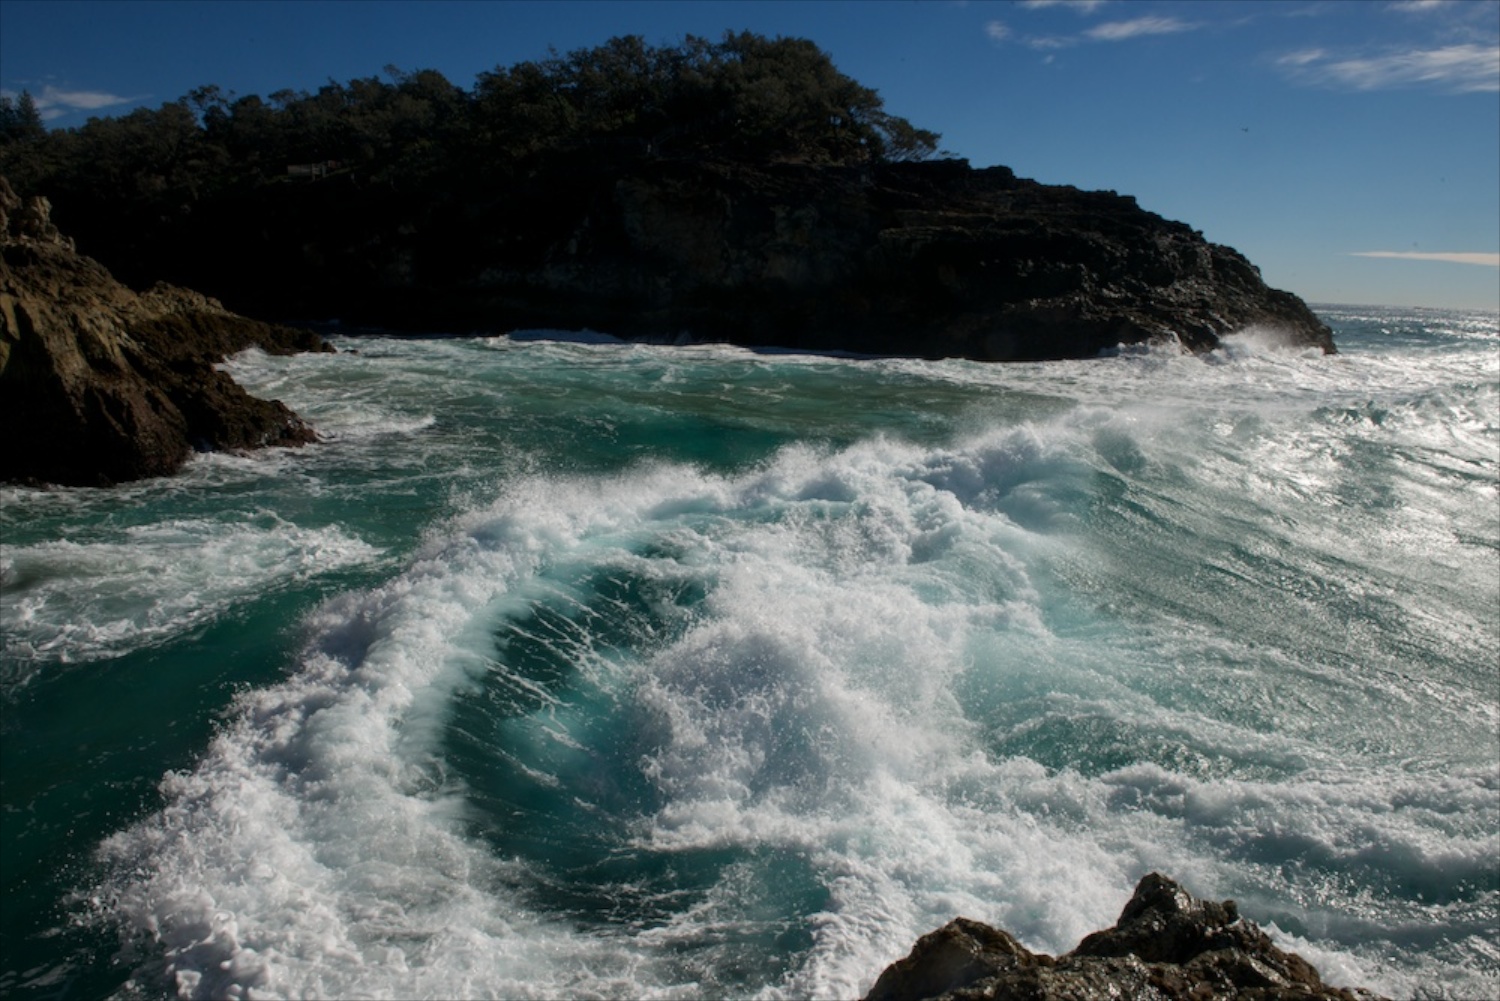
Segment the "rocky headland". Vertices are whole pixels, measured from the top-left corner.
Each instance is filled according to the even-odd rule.
[[[228,355],[254,345],[274,354],[325,349],[322,340],[311,332],[259,322],[229,312],[215,300],[185,289],[159,284],[140,294],[115,280],[101,264],[77,253],[72,240],[57,232],[46,198],[20,199],[0,177],[0,423],[7,429],[0,453],[0,480],[71,485],[104,485],[174,472],[194,450],[244,449],[270,445],[300,445],[314,440],[313,430],[281,403],[252,397],[215,365]]]
[[[1118,345],[1167,339],[1195,352],[1212,350],[1223,336],[1253,326],[1276,332],[1289,343],[1333,350],[1331,331],[1296,296],[1267,288],[1256,268],[1237,252],[1139,207],[1132,197],[1022,180],[1006,167],[975,169],[958,160],[832,165],[651,156],[644,148],[610,149],[555,158],[542,168],[491,186],[471,179],[418,199],[366,183],[358,172],[264,188],[253,197],[202,204],[156,243],[138,241],[114,252],[132,265],[209,292],[252,316],[330,318],[389,329],[500,333],[519,328],[587,329],[654,341],[711,341],[816,351],[995,361],[1089,358]]]
[[[1195,899],[1178,883],[1154,872],[1141,880],[1114,927],[1087,935],[1074,950],[1058,958],[1030,952],[1008,932],[962,917],[921,938],[908,956],[884,970],[865,1001],[1114,1001],[1121,998],[1145,1001],[1380,1001],[1366,990],[1337,988],[1324,983],[1316,970],[1301,957],[1278,949],[1255,924],[1240,916],[1233,901],[1214,902]]]
[[[236,96],[210,84],[160,106],[59,131],[12,116],[0,126],[0,168],[28,198],[4,197],[4,413],[13,419],[4,477],[103,483],[173,469],[187,450],[298,442],[310,433],[281,407],[248,400],[212,363],[251,342],[273,351],[311,346],[307,337],[245,319],[343,321],[351,328],[467,334],[554,327],[664,342],[717,342],[821,352],[1005,361],[1089,358],[1122,344],[1161,341],[1202,353],[1249,327],[1297,346],[1334,351],[1331,331],[1294,295],[1269,288],[1244,256],[1119,194],[1030,181],[1001,166],[978,168],[939,152],[939,136],[886,111],[877,92],[844,75],[811,40],[728,32],[718,42],[692,36],[664,47],[627,34],[591,48],[485,71],[465,90],[431,69],[328,83],[315,91]],[[57,221],[89,257],[76,256],[49,226],[45,195],[57,204]],[[216,299],[152,285],[164,281]]]
[[[1296,296],[1268,288],[1246,258],[1113,192],[1090,192],[1017,178],[1007,167],[976,169],[956,160],[831,165],[660,157],[632,148],[570,158],[493,186],[470,184],[416,198],[363,182],[358,174],[267,186],[247,197],[206,200],[182,218],[139,230],[105,218],[77,220],[123,277],[141,288],[163,276],[218,298],[159,283],[138,295],[56,232],[46,198],[0,193],[0,385],[12,435],[0,471],[4,479],[96,485],[171,472],[194,450],[301,444],[313,433],[280,403],[253,399],[214,365],[253,343],[273,353],[317,349],[319,338],[302,330],[247,319],[219,303],[258,317],[340,319],[352,325],[425,332],[499,333],[528,328],[600,331],[626,338],[878,355],[1006,361],[1093,357],[1120,344],[1165,341],[1197,353],[1214,349],[1222,337],[1254,326],[1294,344],[1333,352],[1332,332]]]
[[[643,161],[619,172],[586,172],[561,184],[554,177],[482,208],[475,233],[490,234],[468,270],[434,297],[467,305],[480,325],[584,327],[630,336],[906,356],[1001,361],[1091,357],[1123,343],[1174,339],[1192,351],[1212,349],[1223,335],[1256,325],[1280,331],[1289,341],[1333,349],[1330,331],[1296,297],[1270,290],[1246,259],[1111,192],[1087,192],[1019,179],[1007,168],[972,169],[962,161],[891,163],[860,167],[758,166]]]

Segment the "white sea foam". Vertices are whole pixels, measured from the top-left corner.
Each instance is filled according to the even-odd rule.
[[[186,996],[855,997],[918,936],[959,913],[1005,925],[1032,947],[1058,953],[1115,918],[1139,875],[1162,868],[1205,897],[1235,896],[1334,979],[1408,996],[1435,975],[1472,994],[1497,987],[1496,968],[1464,968],[1493,944],[1496,779],[1443,729],[1471,733],[1475,685],[1458,670],[1413,681],[1400,674],[1400,652],[1416,647],[1470,666],[1494,623],[1473,596],[1473,639],[1443,648],[1419,612],[1443,595],[1441,581],[1416,581],[1405,608],[1380,570],[1390,519],[1347,498],[1361,435],[1388,444],[1390,424],[1309,420],[1313,407],[1412,399],[1411,384],[1364,358],[1321,359],[1252,342],[1211,361],[1159,352],[1045,368],[878,363],[994,391],[1077,399],[1058,414],[927,447],[877,437],[846,448],[785,447],[761,467],[723,476],[665,462],[598,477],[527,474],[440,525],[386,585],[330,600],[306,619],[307,642],[286,682],[245,694],[197,767],[164,780],[165,809],[106,841],[96,912],[146,942],[140,977]],[[621,835],[596,857],[648,860],[701,878],[656,887],[645,865],[615,886],[594,885],[519,836],[524,809],[489,805],[449,742],[466,699],[481,707],[464,717],[470,746],[515,777],[499,798],[537,790],[569,815],[540,813],[546,850],[561,850],[570,816]],[[1440,528],[1463,496],[1425,488],[1421,456],[1380,482],[1413,510],[1411,546],[1438,546],[1471,575],[1475,548]],[[1414,443],[1453,425],[1449,405],[1469,413],[1480,472],[1494,427],[1467,398],[1397,406]],[[566,680],[530,673],[496,635],[516,635],[568,668]],[[653,349],[598,344],[485,345],[485,352],[625,352],[647,359]],[[570,877],[615,898],[585,917],[555,901]],[[1360,538],[1330,538],[1347,508]],[[762,943],[778,929],[796,933],[780,954]],[[647,790],[635,801],[611,786],[626,778]],[[702,594],[668,608],[670,587]],[[603,590],[635,581],[645,598]],[[1482,515],[1466,530],[1494,541]],[[797,368],[848,363],[788,359]]]
[[[7,547],[0,568],[4,583],[3,621],[8,656],[23,662],[77,662],[117,656],[201,628],[238,601],[280,586],[377,558],[380,551],[334,527],[312,529],[300,527],[262,510],[243,520],[189,519],[134,526],[81,541],[57,541]]]
[[[570,937],[563,929],[539,944],[523,909],[494,899],[485,889],[503,879],[505,867],[447,830],[456,806],[423,739],[409,740],[402,727],[460,668],[466,656],[456,642],[471,616],[525,569],[528,556],[463,535],[445,547],[431,546],[406,574],[381,590],[332,601],[314,616],[301,670],[289,683],[244,696],[237,722],[218,737],[195,772],[169,775],[162,788],[170,804],[159,816],[109,841],[103,849],[128,872],[107,905],[113,916],[157,942],[168,963],[146,972],[185,997],[312,996],[528,996],[547,979],[548,953]],[[584,942],[579,951],[609,953],[609,944]]]
[[[615,345],[623,343],[619,337],[590,330],[575,331],[543,329],[513,331],[507,336],[511,342],[522,343],[541,341],[548,342],[596,345],[600,344]]]
[[[391,383],[388,372],[376,364],[381,356],[377,350],[370,359],[313,354],[286,358],[271,356],[253,347],[232,357],[221,366],[253,394],[270,398],[281,398],[313,425],[322,441],[371,438],[414,433],[431,427],[435,420],[429,409],[432,399],[414,400]]]
[[[972,601],[932,606],[922,635],[910,635],[923,602],[879,580],[878,569],[964,545],[942,522],[966,517],[963,506],[922,480],[931,464],[921,463],[867,510],[829,515],[873,479],[890,479],[890,457],[875,447],[828,463],[795,452],[780,465],[738,481],[718,481],[666,466],[607,483],[521,483],[497,505],[466,515],[419,553],[408,572],[381,590],[333,601],[315,616],[301,669],[288,684],[242,697],[239,721],[218,738],[199,769],[167,780],[165,812],[109,842],[106,850],[130,876],[110,888],[117,915],[159,941],[178,989],[196,997],[240,992],[401,994],[426,984],[451,993],[475,953],[454,947],[438,929],[462,927],[483,944],[486,993],[619,993],[692,991],[691,983],[672,983],[644,946],[615,959],[607,972],[586,973],[609,946],[533,917],[499,889],[506,868],[454,834],[460,791],[443,783],[434,745],[447,696],[474,670],[488,610],[558,560],[598,560],[643,531],[687,531],[720,580],[704,624],[642,671],[634,697],[649,715],[678,722],[645,770],[670,803],[644,837],[659,851],[715,840],[774,839],[758,817],[804,844],[829,822],[789,809],[781,820],[735,806],[733,792],[768,784],[777,799],[793,795],[803,773],[829,793],[879,772],[860,765],[853,777],[823,773],[824,761],[764,760],[779,728],[815,716],[833,758],[901,755],[905,776],[927,759],[951,757],[953,737],[924,726],[906,733],[934,745],[879,748],[872,723],[921,715],[924,706],[952,701],[942,681],[955,668],[963,623],[1005,621],[1009,604],[1028,602],[1024,575],[1001,554]],[[555,966],[538,970],[515,949],[515,936],[542,935]],[[843,665],[809,656],[822,644],[861,661],[864,678],[842,684]],[[860,581],[863,600],[851,606],[838,590]],[[931,645],[916,663],[907,652],[914,637]],[[886,601],[884,634],[867,617]],[[890,942],[917,929],[905,922],[887,932]],[[792,716],[766,714],[782,703]],[[684,684],[689,703],[673,705]]]

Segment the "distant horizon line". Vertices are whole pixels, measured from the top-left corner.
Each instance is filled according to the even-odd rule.
[[[1339,302],[1323,300],[1316,300],[1304,297],[1306,304],[1316,312],[1321,308],[1344,309],[1354,308],[1359,309],[1398,309],[1420,311],[1484,313],[1500,316],[1500,302],[1493,307],[1455,306],[1439,306],[1368,302],[1364,303],[1354,302]]]
[[[1362,252],[1350,252],[1348,256],[1389,259],[1432,261],[1465,264],[1500,268],[1500,253],[1488,252],[1429,252],[1407,251],[1364,251]]]

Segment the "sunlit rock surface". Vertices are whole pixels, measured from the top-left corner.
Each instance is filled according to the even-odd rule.
[[[116,281],[100,263],[76,253],[72,241],[56,232],[46,199],[21,200],[0,177],[0,422],[5,440],[0,452],[0,480],[98,486],[175,471],[193,451],[302,444],[313,440],[313,431],[281,403],[253,398],[214,365],[228,355],[255,344],[274,353],[318,349],[322,341],[309,332],[257,322],[226,311],[218,302],[187,290],[159,284],[140,295]]]
[[[1087,935],[1073,951],[1059,957],[1031,953],[1007,932],[961,917],[919,939],[911,954],[884,970],[865,1001],[982,1001],[1103,1001],[1126,998],[1136,1001],[1289,1001],[1296,998],[1329,1001],[1375,1001],[1375,994],[1325,985],[1316,970],[1298,955],[1279,950],[1254,923],[1239,917],[1234,901],[1214,902],[1197,900],[1175,881],[1154,872],[1142,879],[1114,927]]]

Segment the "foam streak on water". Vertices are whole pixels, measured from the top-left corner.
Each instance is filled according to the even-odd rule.
[[[1495,651],[1500,625],[1500,360],[1493,317],[1332,312],[1345,354],[1325,359],[1247,337],[1202,360],[1153,349],[1090,362],[1011,366],[759,356],[723,347],[655,348],[591,340],[360,341],[358,355],[237,358],[235,375],[314,418],[329,441],[309,453],[197,466],[137,522],[83,544],[42,532],[5,554],[31,605],[7,603],[6,636],[25,664],[54,666],[35,698],[70,681],[64,662],[156,642],[187,652],[198,624],[220,626],[270,585],[307,595],[279,677],[241,688],[221,710],[224,723],[130,823],[105,825],[68,906],[87,937],[123,934],[133,950],[110,966],[133,993],[189,997],[852,997],[919,935],[959,914],[1004,925],[1033,948],[1057,952],[1114,919],[1137,878],[1161,868],[1206,897],[1230,897],[1334,980],[1405,996],[1490,994],[1500,987]],[[15,494],[58,526],[116,519],[92,493]],[[258,507],[239,536],[185,510],[218,502]],[[145,554],[125,575],[96,572],[120,565],[123,545]],[[327,573],[365,575],[330,594]]]
[[[374,559],[379,552],[333,527],[308,530],[289,523],[273,512],[261,510],[242,520],[185,519],[129,526],[113,531],[85,531],[80,536],[8,547],[0,565],[5,584],[4,626],[9,644],[8,654],[32,665],[51,659],[66,663],[107,658],[154,643],[210,622],[244,594]]]

